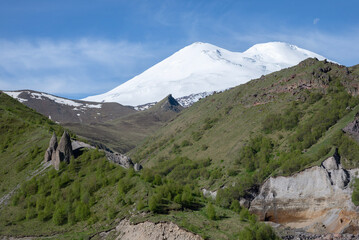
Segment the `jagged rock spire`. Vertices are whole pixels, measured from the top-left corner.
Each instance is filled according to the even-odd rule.
[[[64,162],[69,163],[70,161],[70,159],[73,154],[70,136],[67,131],[65,131],[62,136],[57,149],[56,151],[55,158],[53,162],[53,164],[56,170],[58,170],[61,162],[66,161]]]
[[[58,145],[57,140],[57,138],[55,132],[54,132],[51,139],[50,138],[49,146],[46,151],[44,159],[45,162],[48,162],[55,158],[55,153]]]

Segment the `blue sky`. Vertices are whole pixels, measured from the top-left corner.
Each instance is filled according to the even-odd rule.
[[[284,41],[315,52],[344,65],[351,66],[359,63],[359,2],[352,0],[344,1],[326,0],[276,1],[192,0],[131,0],[126,1],[116,0],[0,0],[0,89],[14,90],[19,89],[33,89],[71,98],[79,98],[105,92],[128,80],[187,45],[197,41],[207,42],[232,51],[243,51],[257,43],[272,41]]]

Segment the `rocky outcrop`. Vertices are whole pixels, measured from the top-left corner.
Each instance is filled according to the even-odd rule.
[[[134,169],[135,171],[139,171],[143,168],[141,164],[137,163],[134,164]]]
[[[57,140],[57,138],[55,132],[54,132],[51,139],[50,140],[49,146],[46,151],[45,154],[44,161],[47,162],[48,162],[55,158],[55,153],[58,145]]]
[[[172,222],[168,223],[157,223],[147,222],[136,224],[131,224],[129,220],[124,219],[118,224],[116,228],[110,231],[101,233],[98,235],[99,239],[134,240],[132,239],[141,240],[203,240],[200,236],[194,234],[180,228]]]
[[[71,142],[70,135],[65,131],[62,136],[57,149],[56,150],[55,155],[55,159],[53,159],[53,164],[56,170],[58,170],[61,162],[71,163],[70,162],[71,156],[73,155]]]
[[[358,173],[359,169],[347,170],[341,167],[339,155],[337,153],[327,159],[319,166],[312,167],[289,177],[271,177],[263,184],[258,195],[251,203],[250,211],[258,215],[260,220],[276,222],[294,228],[301,228],[306,231],[320,233],[359,233],[359,209],[352,203],[351,198],[352,191],[350,187],[350,183]]]
[[[212,197],[210,198],[215,199],[217,195],[217,191],[211,191],[204,188],[200,190],[202,191],[202,192],[205,197]]]
[[[176,99],[175,100],[171,94],[166,97],[165,101],[162,102],[161,107],[164,111],[170,111],[177,112],[177,113],[183,110],[183,107],[178,103]]]
[[[51,162],[55,169],[59,170],[60,163],[64,161],[69,164],[71,157],[73,154],[72,145],[71,140],[69,134],[65,131],[62,136],[59,145],[57,142],[57,138],[55,133],[53,133],[53,135],[51,139],[50,140],[49,146],[45,153],[44,160],[46,162]]]
[[[125,168],[129,168],[134,166],[134,165],[130,157],[127,156],[116,152],[112,153],[112,152],[105,151],[106,156],[109,161],[119,164],[123,167]]]
[[[359,142],[359,113],[357,113],[353,122],[349,123],[343,130],[343,131],[351,136],[358,142]]]
[[[139,163],[133,164],[133,163],[130,157],[127,156],[116,152],[112,152],[108,150],[103,149],[99,149],[99,151],[103,151],[109,161],[120,165],[125,168],[128,168],[133,167],[135,171],[139,171],[143,168],[142,165],[138,164]],[[72,148],[74,152],[84,148],[91,149],[95,149],[97,148],[89,144],[79,141],[74,140],[73,142],[72,140]]]

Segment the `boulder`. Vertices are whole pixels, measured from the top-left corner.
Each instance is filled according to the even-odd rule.
[[[134,169],[135,171],[139,171],[143,168],[141,164],[137,163],[134,164]]]

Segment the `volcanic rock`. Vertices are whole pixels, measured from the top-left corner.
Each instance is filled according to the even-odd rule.
[[[55,158],[55,153],[58,145],[57,140],[57,138],[55,132],[54,132],[51,139],[50,138],[49,146],[46,151],[45,154],[44,161],[47,162],[48,162]]]
[[[60,169],[59,168],[60,163],[64,161],[69,164],[71,156],[73,155],[72,148],[71,140],[69,134],[65,131],[62,136],[59,144],[55,154],[55,159],[53,159],[53,164],[56,170]]]

